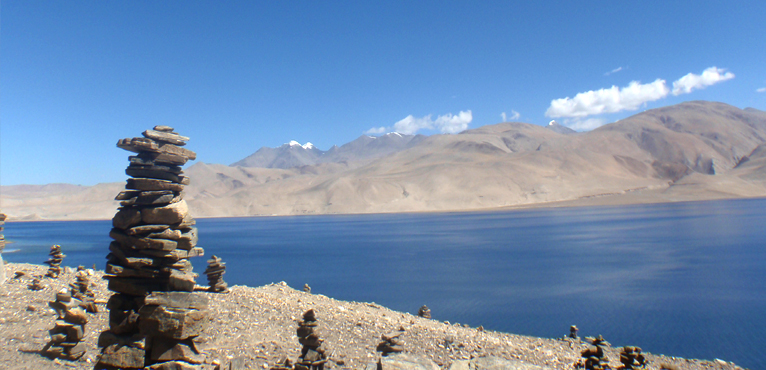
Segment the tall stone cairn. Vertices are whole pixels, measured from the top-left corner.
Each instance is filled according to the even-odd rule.
[[[207,277],[209,283],[209,287],[208,291],[212,292],[223,293],[228,292],[228,287],[227,283],[223,280],[222,276],[225,272],[226,268],[226,263],[222,261],[220,257],[214,255],[207,261],[208,265],[204,273]]]
[[[56,278],[60,275],[61,271],[61,267],[60,266],[65,256],[61,251],[60,245],[53,245],[49,254],[49,259],[44,262],[50,266],[46,274],[47,277]]]
[[[2,257],[2,253],[4,249],[5,245],[5,241],[3,233],[6,216],[5,214],[0,213],[0,284],[4,284],[6,277],[5,265]]]
[[[42,353],[48,356],[56,358],[61,358],[69,360],[76,360],[83,356],[86,351],[85,346],[82,340],[85,336],[85,326],[88,320],[85,311],[81,308],[82,302],[73,298],[66,289],[63,289],[55,295],[55,301],[49,302],[49,306],[56,312],[57,316],[54,327],[49,332],[51,338],[48,344],[43,348]]]
[[[323,370],[327,359],[326,351],[322,346],[323,341],[318,331],[318,322],[314,310],[310,309],[303,314],[303,319],[299,322],[299,326],[297,330],[297,336],[302,347],[301,354],[294,367],[295,370]]]
[[[204,357],[195,346],[194,338],[201,334],[208,322],[207,297],[199,293],[193,293],[196,275],[188,258],[204,255],[203,248],[196,247],[197,239],[196,221],[188,214],[188,208],[182,194],[185,185],[189,184],[189,178],[184,175],[181,166],[197,157],[195,153],[183,147],[188,139],[175,133],[171,127],[157,126],[142,133],[144,137],[119,140],[116,146],[137,154],[129,157],[126,190],[118,194],[115,199],[120,201],[120,207],[114,217],[110,237],[115,240],[110,244],[105,277],[109,282],[107,287],[114,292],[107,304],[109,311],[109,330],[100,334],[98,345],[102,348],[97,367],[104,368],[134,369],[147,367],[153,369],[205,369]]]

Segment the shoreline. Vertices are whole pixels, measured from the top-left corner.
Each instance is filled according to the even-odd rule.
[[[225,366],[234,360],[241,361],[246,367],[267,369],[286,357],[294,360],[301,351],[295,333],[298,318],[308,309],[314,309],[324,330],[324,338],[332,353],[328,369],[363,369],[368,363],[376,361],[380,354],[375,350],[382,334],[404,328],[405,353],[428,358],[445,370],[455,363],[473,358],[492,356],[528,365],[533,369],[569,369],[580,357],[580,352],[588,346],[586,342],[564,339],[531,337],[468,327],[459,324],[422,318],[408,313],[394,311],[374,303],[335,300],[324,295],[307,293],[291,288],[283,282],[257,287],[233,286],[228,294],[202,292],[210,299],[209,325],[197,341],[210,364],[216,362]],[[87,353],[81,360],[72,362],[47,359],[37,353],[49,339],[47,331],[53,326],[54,314],[47,306],[54,293],[73,281],[75,273],[65,272],[57,279],[44,278],[45,290],[33,291],[26,289],[33,275],[43,275],[47,267],[33,264],[7,263],[8,276],[19,270],[26,273],[21,279],[8,278],[0,287],[0,345],[9,350],[0,352],[0,363],[19,365],[13,368],[60,369],[66,368],[91,369],[99,351],[95,341],[99,333],[107,328],[108,314],[104,304],[111,294],[102,278],[104,271],[96,271],[92,281],[100,313],[89,314],[86,338]],[[664,364],[678,370],[691,369],[741,369],[734,364],[720,360],[696,360],[646,353],[649,364],[645,369],[660,370]],[[615,346],[605,350],[613,368],[619,368],[619,347]]]
[[[611,207],[682,203],[709,202],[735,200],[766,199],[766,196],[743,197],[739,196],[702,198],[698,199],[663,199],[655,197],[640,197],[642,191],[636,191],[635,194],[628,193],[591,196],[568,200],[564,200],[484,208],[448,210],[428,210],[397,212],[332,213],[309,213],[258,215],[226,216],[206,216],[194,217],[198,219],[252,218],[289,217],[332,216],[394,215],[431,214],[464,214],[490,212],[503,212],[561,208]],[[61,219],[16,219],[8,217],[5,222],[22,223],[33,222],[108,221],[112,218],[83,218]],[[629,195],[640,195],[634,198]],[[7,240],[7,244],[12,243]]]

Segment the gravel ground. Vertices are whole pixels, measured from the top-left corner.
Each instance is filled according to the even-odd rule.
[[[586,343],[575,341],[539,338],[483,330],[418,317],[411,314],[394,311],[372,303],[339,301],[322,295],[310,294],[291,288],[282,282],[255,288],[235,285],[228,294],[200,292],[210,298],[210,325],[197,341],[207,358],[207,362],[228,365],[233,359],[251,369],[266,369],[287,357],[294,361],[300,353],[300,346],[295,335],[298,321],[306,310],[313,308],[317,314],[324,345],[331,354],[327,369],[363,369],[366,363],[376,360],[379,355],[375,350],[382,334],[404,329],[405,352],[428,356],[445,370],[454,360],[491,355],[546,366],[555,369],[572,369]],[[45,289],[36,292],[26,288],[34,275],[44,275],[47,266],[25,264],[6,264],[8,279],[0,288],[0,361],[0,369],[92,369],[98,354],[96,343],[99,333],[107,328],[108,315],[104,305],[110,294],[99,270],[92,279],[100,313],[91,314],[86,329],[87,354],[78,361],[51,360],[38,353],[48,341],[48,329],[53,327],[55,314],[47,305],[57,291],[68,286],[74,279],[73,271],[64,272],[58,279],[44,278]],[[646,354],[650,369],[670,368],[675,369],[741,369],[734,364],[721,361],[702,361]],[[613,368],[619,368],[619,348],[608,348],[606,352]],[[13,279],[15,271],[26,273],[20,279]]]

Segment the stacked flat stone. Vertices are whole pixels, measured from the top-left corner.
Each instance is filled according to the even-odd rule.
[[[400,353],[404,351],[404,343],[399,337],[405,332],[402,330],[399,331],[381,335],[382,342],[377,346],[377,351],[382,352],[382,356],[387,356],[393,353],[393,354]]]
[[[418,311],[418,316],[421,317],[429,319],[431,318],[431,310],[425,305],[423,305]]]
[[[54,328],[48,331],[51,338],[49,343],[43,348],[42,353],[52,357],[70,360],[77,360],[86,353],[85,344],[81,342],[85,335],[85,326],[88,320],[85,311],[80,307],[82,302],[72,297],[66,288],[56,294],[55,301],[49,302],[49,306],[56,312],[57,318]]]
[[[620,361],[623,365],[623,369],[641,369],[645,368],[646,364],[646,358],[642,355],[642,351],[640,347],[630,346],[624,346],[620,354]]]
[[[577,334],[579,329],[578,329],[576,325],[571,325],[570,328],[570,333],[568,337],[572,339],[579,339],[578,334]]]
[[[6,277],[5,265],[2,257],[2,253],[4,249],[5,245],[5,241],[3,233],[6,216],[5,214],[0,213],[0,284],[4,284]]]
[[[77,272],[75,274],[75,281],[70,284],[70,293],[72,297],[82,301],[82,306],[87,312],[94,313],[98,312],[97,306],[95,302],[95,294],[91,289],[90,276],[92,275],[92,271],[88,271],[82,266],[78,266]]]
[[[294,369],[297,370],[323,370],[324,366],[327,361],[326,351],[322,346],[323,340],[320,336],[318,330],[318,322],[314,310],[310,309],[303,314],[303,319],[299,322],[299,326],[297,330],[297,335],[302,348],[301,354],[296,363]]]
[[[171,127],[157,126],[142,133],[144,137],[119,140],[116,146],[138,154],[129,157],[130,163],[125,172],[130,176],[125,189],[115,199],[121,201],[110,235],[114,241],[110,244],[105,278],[109,281],[108,288],[116,293],[108,301],[110,330],[101,334],[98,344],[102,349],[98,365],[103,368],[199,369],[204,358],[194,344],[194,340],[207,325],[207,297],[193,292],[196,283],[189,257],[203,256],[204,251],[197,247],[196,221],[190,216],[181,191],[190,181],[183,173],[180,166],[197,157],[195,153],[183,147],[188,139],[175,133]]]
[[[50,266],[46,274],[47,277],[56,278],[60,275],[61,271],[61,267],[60,266],[65,256],[61,251],[60,245],[53,245],[49,254],[49,259],[44,262]]]
[[[224,262],[222,262],[221,258],[214,255],[207,261],[208,265],[204,273],[207,277],[209,284],[209,292],[228,292],[228,286],[226,282],[222,279],[222,275],[225,273],[226,267]]]
[[[611,345],[606,341],[605,341],[602,335],[595,338],[591,337],[586,337],[586,339],[593,344],[581,352],[581,357],[585,360],[579,364],[587,370],[604,370],[610,368],[608,359],[602,347]]]

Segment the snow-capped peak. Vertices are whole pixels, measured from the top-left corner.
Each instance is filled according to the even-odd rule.
[[[555,120],[551,120],[549,123],[549,126],[553,126],[558,124]]]
[[[385,135],[395,135],[401,137],[402,137],[402,134],[401,134],[397,132],[392,132]]]
[[[291,147],[297,147],[295,146],[301,147],[304,149],[310,149],[314,148],[314,145],[310,142],[305,143],[307,144],[303,144],[303,145],[298,142],[294,140],[292,140],[288,143],[284,145],[288,145]]]

